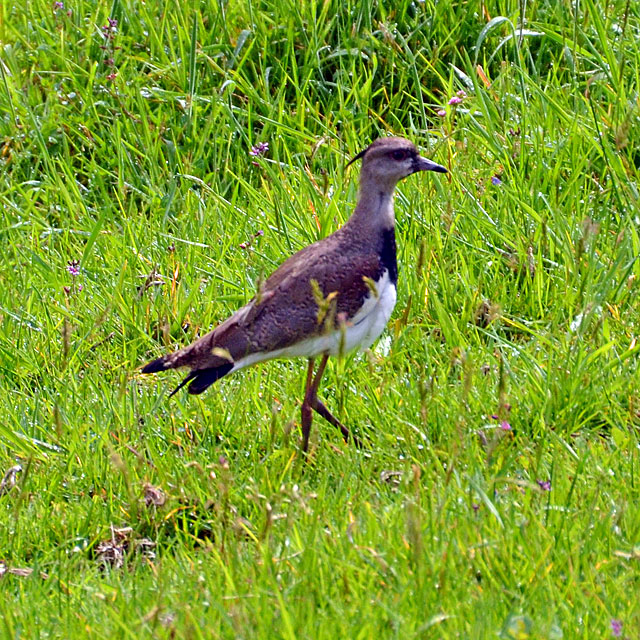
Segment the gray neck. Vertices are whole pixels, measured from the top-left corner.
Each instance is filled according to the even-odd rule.
[[[388,185],[372,184],[367,181],[361,181],[358,203],[348,223],[349,225],[353,225],[367,233],[372,235],[383,230],[394,228],[395,222],[393,197],[395,185]]]

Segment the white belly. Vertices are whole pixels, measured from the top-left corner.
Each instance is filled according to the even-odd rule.
[[[371,346],[383,331],[394,309],[397,297],[396,286],[389,279],[388,271],[385,270],[376,285],[377,297],[372,291],[365,300],[362,308],[352,319],[345,331],[345,353],[357,349],[363,350]],[[331,355],[336,355],[339,351],[339,346],[334,350],[330,351]]]
[[[377,296],[371,292],[358,312],[348,323],[344,329],[332,331],[328,334],[307,339],[285,348],[266,353],[255,353],[236,361],[233,371],[261,361],[278,358],[311,357],[326,353],[333,355],[341,353],[347,353],[356,349],[363,350],[371,346],[383,331],[390,317],[396,302],[397,295],[395,286],[389,279],[388,271],[385,270],[376,285]]]

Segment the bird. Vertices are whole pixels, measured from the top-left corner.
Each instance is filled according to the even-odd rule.
[[[210,332],[183,348],[153,360],[140,369],[144,375],[188,366],[190,372],[170,395],[186,386],[189,394],[200,394],[222,377],[254,364],[272,359],[303,357],[308,359],[304,399],[301,406],[302,451],[307,454],[313,411],[339,429],[346,443],[350,437],[356,446],[363,446],[358,438],[332,414],[318,396],[319,386],[329,357],[369,348],[383,331],[395,306],[398,275],[393,197],[397,183],[412,174],[424,171],[448,173],[446,168],[422,156],[412,141],[401,137],[380,137],[360,152],[345,166],[361,160],[358,200],[353,212],[345,224],[329,236],[303,248],[283,262],[259,287],[253,298]],[[318,357],[320,361],[314,375],[315,362]]]

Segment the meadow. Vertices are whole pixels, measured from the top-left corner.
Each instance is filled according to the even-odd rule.
[[[639,147],[640,3],[629,0],[428,0],[418,1],[116,0],[8,1],[0,5],[0,433],[0,630],[5,638],[579,638],[640,637],[640,430],[640,238]],[[169,395],[181,375],[141,376],[140,365],[203,334],[252,297],[260,279],[296,250],[332,232],[346,221],[356,201],[358,165],[344,168],[349,159],[380,135],[404,135],[451,172],[447,176],[419,174],[400,184],[396,201],[399,277],[397,306],[387,330],[370,351],[330,362],[321,393],[327,405],[368,444],[362,451],[346,445],[333,427],[315,418],[308,463],[301,457],[299,425],[305,361],[264,363],[224,379],[202,396]]]

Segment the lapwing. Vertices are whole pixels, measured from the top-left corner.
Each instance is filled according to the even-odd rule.
[[[361,444],[318,398],[318,388],[329,357],[371,346],[387,324],[396,302],[397,267],[393,194],[398,181],[419,171],[447,172],[446,168],[421,156],[412,141],[397,137],[379,138],[352,159],[347,165],[362,159],[358,202],[349,220],[333,234],[302,249],[285,261],[260,287],[255,297],[212,331],[186,347],[150,362],[141,371],[146,374],[188,366],[191,371],[171,395],[186,385],[189,394],[200,394],[222,377],[253,364],[277,358],[307,357],[308,361],[305,394],[301,409],[302,449],[307,453],[313,410],[339,429],[346,442],[351,437],[356,445]],[[314,377],[314,362],[318,356],[321,360]]]

